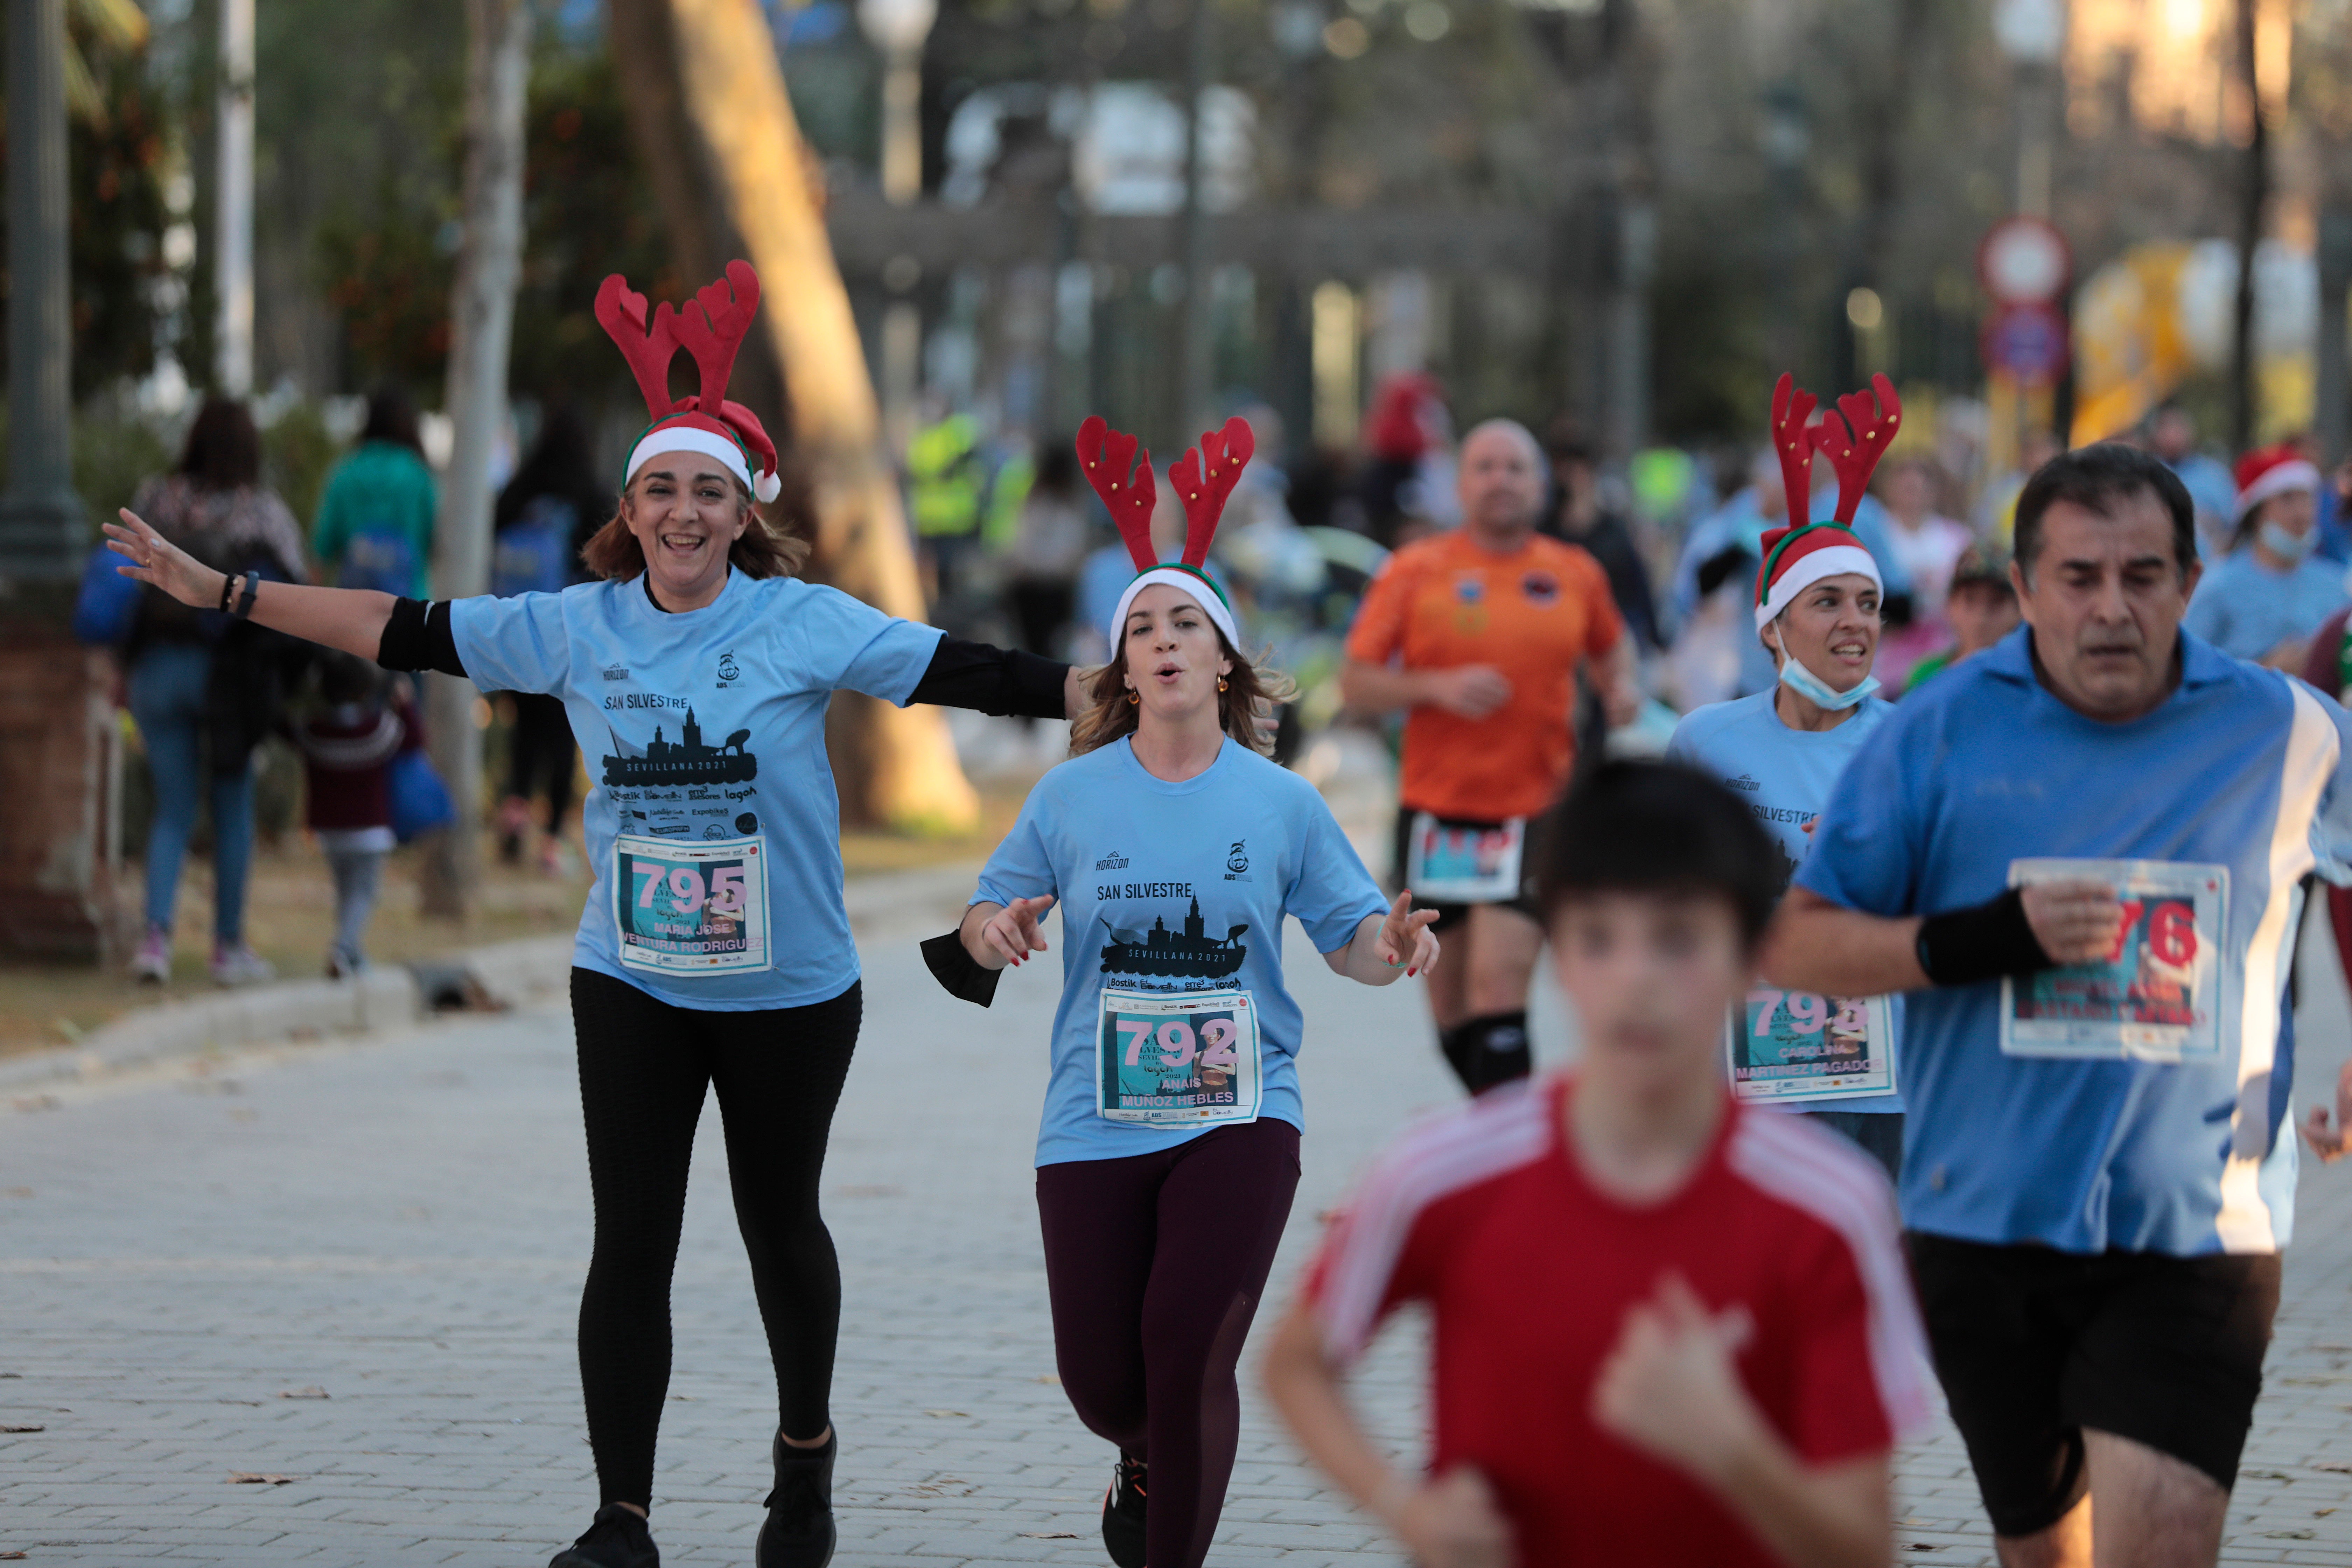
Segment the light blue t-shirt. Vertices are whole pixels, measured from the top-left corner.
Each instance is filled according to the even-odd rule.
[[[458,599],[451,605],[451,626],[458,657],[479,689],[544,693],[561,697],[593,780],[583,807],[588,855],[594,876],[576,941],[573,962],[683,1006],[730,1012],[804,1005],[837,996],[860,976],[844,903],[837,796],[824,743],[825,713],[834,690],[853,689],[904,706],[937,650],[942,631],[890,616],[837,590],[792,578],[754,579],[732,571],[717,601],[698,610],[667,614],[652,604],[641,579],[577,584],[560,593]],[[765,847],[771,967],[726,974],[650,973],[621,964],[610,883],[615,838],[625,827],[632,836],[696,840],[761,836]]]
[[[2200,581],[2183,621],[2183,627],[2235,658],[2258,660],[2285,640],[2307,638],[2329,616],[2347,603],[2347,573],[2342,563],[2314,555],[2284,573],[2273,572],[2255,559],[2252,547],[2246,545],[2210,566]]]
[[[1906,698],[1843,774],[1797,883],[1837,905],[1892,919],[1975,907],[2005,890],[2012,859],[2038,857],[2144,859],[2226,866],[2229,893],[2218,967],[2218,1058],[2181,1063],[2004,1056],[2000,1047],[2000,981],[1929,989],[1910,995],[1904,1042],[1908,1120],[1901,1194],[1906,1225],[1921,1231],[1988,1244],[2038,1243],[2079,1254],[2117,1248],[2179,1255],[2273,1252],[2289,1240],[2296,1158],[2291,1110],[2293,1016],[2284,998],[2306,871],[2352,882],[2352,803],[2344,710],[2294,678],[2230,658],[2194,636],[2181,637],[2181,684],[2156,711],[2124,724],[2101,723],[2070,710],[2035,679],[2025,627]]]
[[[973,902],[1055,895],[1064,987],[1052,1037],[1052,1069],[1040,1129],[1036,1164],[1139,1155],[1183,1143],[1205,1129],[1140,1125],[1107,1120],[1095,1111],[1095,1043],[1105,980],[1123,990],[1172,992],[1244,987],[1257,1005],[1263,1065],[1261,1112],[1304,1129],[1295,1059],[1303,1039],[1302,1012],[1284,985],[1281,957],[1283,917],[1297,918],[1318,952],[1344,947],[1366,916],[1383,913],[1389,905],[1314,786],[1230,738],[1208,770],[1177,784],[1150,775],[1124,739],[1050,770],[1031,792],[1013,827],[982,871]],[[1213,975],[1179,977],[1121,967],[1126,956],[1172,946],[1242,953]]]
[[[1864,743],[1895,710],[1893,705],[1874,696],[1856,706],[1844,723],[1820,732],[1790,729],[1776,712],[1776,689],[1699,708],[1681,719],[1668,745],[1667,757],[1705,771],[1738,794],[1780,847],[1787,877],[1792,877],[1811,850],[1815,837],[1803,831],[1806,823],[1821,816],[1844,768]],[[1889,1017],[1898,1092],[1801,1104],[1798,1109],[1843,1112],[1900,1113],[1904,1109],[1900,1052],[1903,998],[1891,999]]]

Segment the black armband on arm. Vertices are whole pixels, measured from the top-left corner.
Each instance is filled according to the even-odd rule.
[[[960,929],[920,942],[920,950],[929,969],[950,996],[990,1007],[1002,971],[989,969],[973,959],[962,942]]]
[[[1056,719],[1066,717],[1065,690],[1067,665],[1023,651],[943,637],[908,701],[971,709],[996,716],[1016,715]]]
[[[1926,918],[1920,926],[1916,943],[1916,959],[1932,982],[1939,986],[1969,984],[2010,975],[2031,973],[2056,966],[2039,942],[2023,910],[2021,889],[2011,888],[1985,903]]]
[[[447,601],[432,602],[399,597],[381,637],[376,662],[384,668],[400,671],[436,670],[463,679],[468,677],[456,648]]]

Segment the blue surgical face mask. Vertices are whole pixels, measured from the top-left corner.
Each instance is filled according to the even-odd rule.
[[[1791,655],[1783,658],[1779,673],[1780,682],[1824,710],[1834,711],[1855,707],[1880,689],[1881,682],[1874,676],[1868,676],[1849,690],[1838,691],[1830,687]]]
[[[2259,525],[2258,534],[2261,543],[2274,554],[2292,563],[2300,562],[2309,553],[2315,542],[2315,528],[2297,535],[2275,521],[2266,521]]]

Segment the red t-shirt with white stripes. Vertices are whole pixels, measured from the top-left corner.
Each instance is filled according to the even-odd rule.
[[[1426,1301],[1433,1317],[1433,1471],[1470,1462],[1489,1479],[1516,1529],[1520,1564],[1777,1564],[1777,1561],[1718,1499],[1690,1478],[1601,1431],[1591,1416],[1591,1386],[1633,1305],[1652,1297],[1667,1270],[1679,1272],[1715,1313],[1743,1310],[1753,1325],[1736,1363],[1748,1394],[1804,1462],[1822,1465],[1883,1453],[1924,1427],[1931,1410],[1926,1348],[1898,1241],[1893,1197],[1878,1168],[1851,1146],[1789,1114],[1733,1105],[1695,1174],[1664,1202],[1635,1207],[1603,1194],[1585,1177],[1564,1141],[1564,1111],[1572,1079],[1564,1073],[1490,1095],[1415,1129],[1378,1160],[1323,1244],[1307,1285],[1329,1354],[1344,1364],[1361,1352],[1389,1311],[1408,1300]]]

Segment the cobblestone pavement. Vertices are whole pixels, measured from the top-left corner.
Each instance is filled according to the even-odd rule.
[[[595,1502],[571,1342],[590,1222],[566,1018],[548,1010],[440,1024],[371,1043],[319,1045],[34,1098],[0,1110],[0,1542],[32,1563],[460,1563],[535,1568],[582,1527]],[[944,1000],[902,931],[866,934],[867,1023],[832,1150],[824,1202],[844,1258],[846,1295],[835,1412],[845,1442],[837,1485],[844,1565],[1103,1562],[1096,1515],[1111,1454],[1071,1415],[1055,1382],[1029,1164],[1055,971],[1012,975],[989,1013]],[[704,1122],[677,1284],[677,1367],[662,1440],[654,1521],[667,1561],[749,1563],[774,1408],[763,1345],[724,1184],[713,1114]],[[2336,1326],[2352,1279],[2352,1174],[2307,1170],[2278,1344],[2232,1518],[2228,1561],[2352,1564],[2352,1326]],[[1307,1173],[1275,1287],[1283,1300],[1317,1225],[1360,1162],[1417,1109],[1450,1099],[1413,987],[1370,993],[1332,978],[1293,934],[1290,966],[1308,1012]],[[1294,1565],[1395,1555],[1302,1468],[1246,1384],[1244,1448],[1213,1562]],[[1904,1458],[1899,1559],[1957,1564],[1991,1561],[1966,1465],[1948,1430]],[[1391,1332],[1362,1380],[1366,1408],[1403,1452],[1418,1432],[1418,1348],[1410,1327]],[[2330,953],[2305,1002],[2304,1102],[2344,1057],[2347,1013]],[[1555,1053],[1565,1035],[1555,1013],[1538,1029]]]

